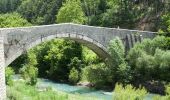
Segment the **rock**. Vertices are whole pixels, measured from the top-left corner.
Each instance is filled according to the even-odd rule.
[[[88,82],[81,82],[76,84],[79,86],[83,86],[88,87],[92,87],[96,86],[92,83]]]

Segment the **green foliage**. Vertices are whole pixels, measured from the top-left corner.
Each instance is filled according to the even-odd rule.
[[[169,73],[170,65],[170,51],[163,51],[159,49],[157,49],[155,55],[154,54],[156,65],[155,64],[156,68],[158,68],[157,72],[159,73],[159,77],[158,78],[162,79],[160,80],[168,81],[169,83],[170,79],[167,77],[170,77],[170,71]]]
[[[170,85],[169,83],[166,87],[166,91],[167,95],[169,95],[170,97]]]
[[[122,84],[116,84],[113,94],[113,100],[127,100],[128,97],[128,100],[144,100],[145,98],[148,94],[145,88],[141,88],[137,89],[132,86],[133,85],[128,85],[124,87],[123,86]]]
[[[166,88],[166,94],[167,95],[163,96],[158,95],[153,97],[153,100],[169,100],[170,98],[170,85],[167,85]]]
[[[24,100],[22,99],[27,98],[33,100],[59,100],[57,99],[63,100],[67,100],[67,94],[58,93],[51,90],[40,92],[33,86],[31,86],[27,85],[22,82],[16,82],[16,84],[15,85],[11,87],[7,87],[7,100]]]
[[[0,26],[1,28],[12,27],[20,27],[27,26],[31,26],[31,25],[28,21],[24,19],[17,13],[11,13],[7,14],[0,14]]]
[[[14,70],[15,74],[19,74],[19,69],[23,67],[22,66],[26,63],[27,55],[25,54],[23,54],[20,56],[12,62],[9,66],[12,66],[13,70]]]
[[[70,64],[68,65],[70,68],[74,68],[78,70],[80,72],[83,67],[84,67],[83,63],[78,57],[74,57],[73,59],[72,57]]]
[[[109,47],[109,51],[112,58],[112,63],[109,67],[109,68],[108,72],[111,79],[110,80],[115,83],[118,82],[126,83],[130,81],[131,77],[131,67],[126,64],[125,59],[125,52],[124,47],[122,41],[118,38],[116,38],[111,41],[110,42]]]
[[[160,35],[170,36],[170,13],[166,13],[168,14],[163,15],[161,19],[161,23],[160,27],[159,34]]]
[[[83,67],[81,59],[82,57],[82,50],[81,46],[77,43],[73,41],[68,41],[61,39],[54,39],[54,40],[47,42],[45,42],[41,44],[34,48],[34,53],[36,54],[37,58],[37,66],[39,70],[39,75],[40,77],[44,77],[52,79],[56,81],[64,80],[68,80],[70,71],[74,66],[78,71]]]
[[[70,72],[69,77],[69,81],[74,84],[75,84],[79,81],[80,77],[79,79],[79,74],[78,70],[77,70],[73,67]]]
[[[100,87],[106,83],[107,82],[108,82],[107,78],[105,77],[108,77],[107,74],[108,76],[107,72],[107,68],[105,64],[103,63],[98,63],[100,64],[91,65],[86,67],[82,69],[82,80],[85,80],[90,82],[96,85],[96,87]]]
[[[24,65],[23,68],[20,69],[20,73],[22,77],[26,80],[27,84],[32,85],[36,85],[37,81],[38,73],[38,69],[36,67],[29,65]]]
[[[113,72],[114,78],[113,82],[115,80],[118,82],[125,84],[130,83],[130,82],[132,79],[132,74],[131,76],[132,72],[131,71],[131,67],[126,64],[128,63],[123,63],[119,65],[116,70],[114,74]]]
[[[109,47],[109,51],[111,56],[113,60],[113,65],[111,66],[117,67],[124,62],[125,58],[124,59],[125,53],[125,52],[123,44],[121,40],[117,37],[116,38],[110,41]]]
[[[43,0],[24,0],[18,8],[17,11],[18,12],[25,18],[30,22],[34,24],[48,24],[55,23],[56,18],[55,17],[55,16],[62,4],[63,0],[47,0],[49,1]]]
[[[14,85],[14,86],[11,87],[7,86],[7,100],[23,100],[27,99],[32,100],[88,100],[86,99],[91,100],[98,100],[98,98],[94,97],[88,97],[82,96],[78,94],[70,94],[58,91],[53,91],[49,89],[46,91],[38,91],[38,90],[35,86],[31,86],[24,83],[25,82],[16,81]],[[47,88],[49,88],[48,86]]]
[[[5,69],[5,73],[6,85],[12,86],[13,84],[12,75],[14,75],[14,71],[13,70],[11,67],[6,67]]]
[[[169,70],[170,54],[169,56],[170,51],[166,50],[167,46],[167,44],[166,37],[160,36],[161,37],[157,37],[152,40],[148,39],[145,40],[141,43],[136,44],[129,52],[127,57],[129,65],[132,67],[133,71],[134,80],[138,79],[139,81],[143,80],[143,81],[155,79],[153,80],[160,80],[169,81]]]
[[[57,18],[56,22],[59,23],[71,22],[76,23],[82,24],[85,23],[86,18],[85,17],[84,13],[81,7],[81,3],[80,0],[66,0],[66,1],[60,9],[56,17],[57,17]]]
[[[37,63],[36,56],[33,51],[30,50],[27,55],[28,55],[27,62],[20,70],[20,73],[25,80],[26,80],[27,84],[32,85],[36,85],[37,81],[38,73],[38,68],[36,68]]]
[[[21,2],[21,0],[0,0],[0,13],[5,13],[15,11],[20,4]]]
[[[84,46],[82,48],[82,56],[83,58],[82,59],[86,65],[95,64],[95,63],[99,63],[100,61],[99,57],[91,50],[88,48]]]

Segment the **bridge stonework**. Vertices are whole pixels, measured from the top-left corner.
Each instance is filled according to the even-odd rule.
[[[107,49],[109,43],[113,38],[118,37],[122,40],[127,50],[132,47],[133,47],[135,43],[139,41],[140,42],[144,38],[152,38],[156,35],[155,34],[154,32],[142,31],[134,30],[120,29],[114,28],[96,27],[84,25],[73,24],[69,23],[64,23],[66,24],[61,24],[47,25],[39,26],[15,28],[1,28],[0,31],[0,100],[2,100],[6,97],[5,84],[5,66],[7,66],[24,52],[29,49],[45,41],[50,40],[56,38],[61,38],[70,39],[78,42],[90,48],[91,49],[103,59],[107,59],[110,57],[109,53]]]
[[[3,35],[1,33],[0,36],[0,100],[6,100],[6,91],[5,78],[5,64],[4,51]]]

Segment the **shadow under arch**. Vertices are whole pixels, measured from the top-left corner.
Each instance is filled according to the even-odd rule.
[[[27,44],[24,44],[24,48],[22,47],[17,49],[15,53],[16,54],[14,54],[9,58],[5,59],[5,65],[7,66],[11,63],[17,58],[21,55],[26,51],[44,42],[49,41],[56,38],[61,38],[71,40],[73,40],[77,42],[86,46],[93,51],[102,59],[103,59],[104,62],[105,60],[107,64],[107,60],[110,59],[110,56],[108,52],[106,47],[105,47],[100,43],[97,41],[93,39],[88,37],[81,34],[77,34],[77,33],[75,34],[71,33],[73,34],[67,33],[62,33],[60,34],[54,34],[46,36],[42,35],[41,38],[37,39],[36,36],[34,39],[34,35],[31,39],[28,39],[23,41]]]

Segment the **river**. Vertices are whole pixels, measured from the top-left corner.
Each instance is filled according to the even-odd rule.
[[[103,90],[96,90],[91,88],[79,86],[73,86],[68,84],[62,83],[57,83],[50,80],[46,79],[39,78],[38,81],[37,86],[40,87],[50,87],[55,91],[60,91],[73,94],[79,94],[83,96],[88,96],[95,97],[105,100],[112,100],[112,92],[107,92]],[[149,94],[145,99],[146,100],[153,100],[151,99],[153,96],[153,94]],[[12,77],[14,78],[12,79],[16,80],[20,79],[19,76],[20,75],[16,75]]]

